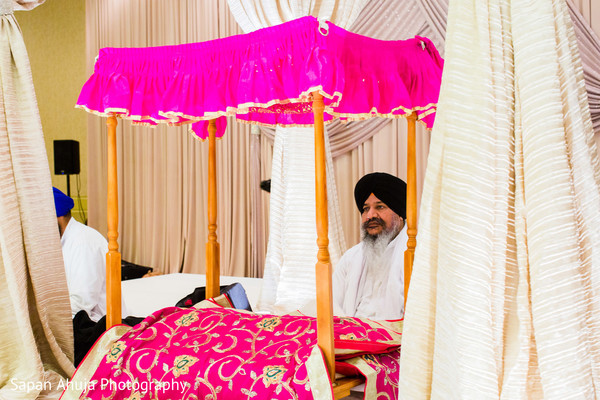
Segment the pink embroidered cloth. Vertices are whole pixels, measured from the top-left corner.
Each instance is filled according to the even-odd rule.
[[[329,22],[320,24],[318,20],[309,16],[246,34],[206,42],[147,48],[105,48],[100,51],[93,74],[83,86],[76,107],[104,116],[114,113],[135,123],[154,125],[158,123],[179,124],[194,123],[193,130],[203,139],[206,135],[206,124],[200,122],[223,116],[235,116],[238,120],[268,126],[310,126],[314,123],[310,93],[318,90],[325,98],[325,122],[338,118],[351,121],[375,117],[402,117],[415,111],[421,121],[431,128],[438,99],[443,63],[439,54],[429,39],[422,37],[401,41],[382,41],[351,33]],[[224,126],[221,122],[217,137],[223,134]]]
[[[316,385],[321,385],[320,390],[331,390],[323,360],[317,346],[316,320],[310,317],[261,315],[221,308],[199,309],[183,309],[171,307],[156,312],[103,350],[94,347],[77,371],[75,377],[82,371],[90,369],[91,360],[100,357],[101,361],[78,396],[82,399],[206,399],[312,399]],[[360,372],[351,361],[360,357],[369,368],[377,373],[374,384],[378,398],[396,399],[399,362],[400,333],[373,322],[347,318],[335,318],[335,335],[342,348],[355,352],[355,358],[341,357],[349,371]],[[315,371],[314,356],[320,369]]]

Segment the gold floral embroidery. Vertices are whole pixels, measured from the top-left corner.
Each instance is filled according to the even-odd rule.
[[[281,382],[285,373],[287,369],[281,366],[266,366],[263,370],[263,383],[267,386],[273,384],[277,384]]]
[[[141,400],[141,395],[138,391],[135,392],[129,396],[126,400]]]
[[[180,327],[183,326],[189,326],[194,322],[199,320],[198,314],[196,313],[190,313],[183,316],[177,320],[175,322],[176,325]]]
[[[340,335],[340,339],[345,340],[358,340],[357,336],[353,333],[348,333],[350,334],[346,334]]]
[[[117,361],[126,347],[126,345],[124,341],[116,341],[112,346],[107,355],[106,360],[108,363]]]
[[[365,360],[365,361],[373,367],[377,368],[381,368],[382,366],[378,359],[375,355],[371,354],[366,354],[361,357]]]
[[[176,377],[189,373],[189,367],[196,363],[198,360],[198,358],[187,355],[180,355],[175,358],[174,363],[173,375]]]
[[[281,324],[281,319],[278,317],[274,317],[270,318],[266,318],[259,322],[256,326],[261,329],[263,329],[270,332],[273,332],[275,327]]]

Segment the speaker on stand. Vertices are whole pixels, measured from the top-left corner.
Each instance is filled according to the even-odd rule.
[[[54,140],[54,173],[57,175],[67,175],[67,194],[70,198],[70,174],[80,174],[80,165],[79,142],[74,140]]]

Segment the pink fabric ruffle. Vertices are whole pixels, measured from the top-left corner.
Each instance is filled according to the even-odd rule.
[[[222,116],[233,116],[242,121],[271,126],[309,126],[314,123],[310,93],[317,90],[325,97],[325,122],[338,118],[351,121],[375,117],[401,117],[415,111],[423,122],[431,129],[439,93],[443,62],[434,46],[427,38],[419,37],[402,41],[381,41],[351,33],[328,22],[328,35],[319,32],[319,21],[313,17],[304,17],[293,21],[247,34],[199,43],[143,48],[105,48],[100,51],[93,74],[83,86],[76,106],[105,117],[112,113],[139,123],[153,125],[159,123],[180,124],[212,119]]]
[[[209,124],[209,120],[201,120],[192,124],[191,129],[197,137],[202,140],[206,140],[209,136],[208,128]],[[216,128],[216,132],[215,137],[219,138],[223,136],[225,132],[227,124],[227,120],[226,117],[218,117],[215,122]]]

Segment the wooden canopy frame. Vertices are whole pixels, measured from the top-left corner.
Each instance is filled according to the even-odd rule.
[[[318,248],[316,272],[317,324],[318,345],[323,353],[336,399],[348,396],[352,388],[365,381],[360,378],[343,378],[336,381],[335,370],[332,282],[332,268],[328,247],[328,222],[326,178],[326,161],[324,129],[324,104],[323,97],[318,91],[312,93],[313,103],[315,146],[315,185],[317,240]],[[106,257],[107,311],[106,323],[108,328],[121,323],[121,256],[117,242],[118,230],[117,142],[116,137],[117,117],[113,114],[107,119],[108,135],[108,172],[107,209],[109,250]],[[208,241],[206,245],[206,298],[219,296],[220,292],[219,280],[220,276],[219,245],[217,238],[216,153],[216,121],[211,119],[208,128],[209,135],[208,140]],[[417,225],[416,140],[416,112],[407,117],[408,126],[407,151],[407,216],[406,220],[408,237],[407,248],[404,255],[404,299],[405,305],[411,276],[416,244]]]

